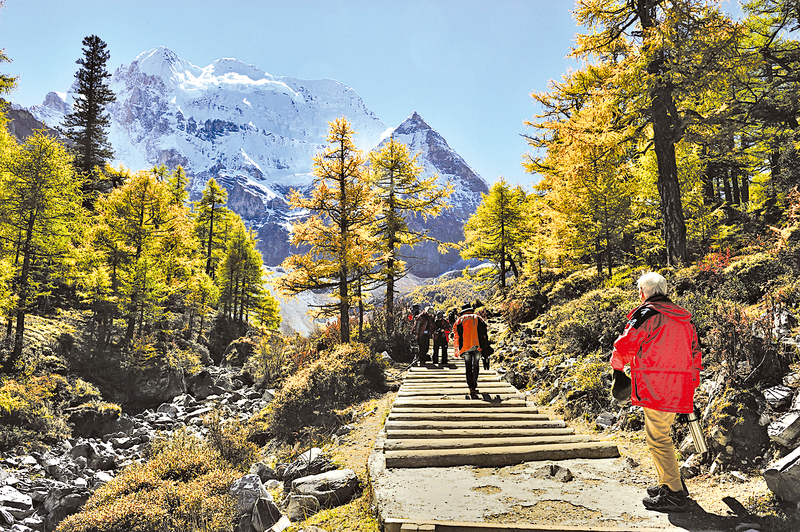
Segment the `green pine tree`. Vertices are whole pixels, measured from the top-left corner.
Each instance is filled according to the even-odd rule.
[[[526,215],[524,207],[526,202],[525,192],[519,187],[511,188],[502,177],[490,190],[488,195],[483,195],[483,201],[464,226],[465,240],[461,255],[465,259],[478,258],[492,261],[497,266],[498,276],[498,284],[503,290],[505,286],[505,276],[510,266],[517,273],[517,267],[512,259],[512,254],[520,254],[519,251],[528,240]]]
[[[224,237],[230,224],[232,213],[225,205],[227,198],[227,192],[212,178],[208,182],[202,194],[202,199],[194,204],[194,221],[195,231],[202,247],[205,261],[205,273],[211,277],[215,277],[217,265],[226,248]]]
[[[80,67],[75,75],[77,86],[77,96],[73,105],[73,111],[65,116],[60,131],[72,141],[77,172],[88,178],[85,187],[87,202],[92,205],[97,192],[107,192],[113,186],[102,174],[104,168],[113,155],[106,131],[110,123],[110,118],[105,112],[106,106],[117,99],[105,80],[111,76],[106,70],[106,64],[110,56],[105,42],[94,34],[83,39],[83,57],[75,61]]]

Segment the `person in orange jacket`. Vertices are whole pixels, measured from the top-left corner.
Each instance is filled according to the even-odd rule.
[[[490,349],[486,323],[479,315],[475,314],[471,305],[467,303],[462,307],[460,314],[453,327],[454,347],[454,356],[464,356],[467,383],[469,388],[470,396],[476,396],[478,392],[477,383],[480,369],[481,355]]]

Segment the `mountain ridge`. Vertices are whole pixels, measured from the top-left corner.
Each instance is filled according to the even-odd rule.
[[[312,157],[327,145],[328,122],[345,115],[356,132],[355,145],[364,151],[374,149],[391,134],[418,153],[426,175],[439,175],[440,184],[447,182],[454,184],[453,208],[434,220],[411,222],[447,243],[463,240],[463,224],[475,210],[489,186],[416,111],[395,128],[388,128],[364,103],[355,90],[335,80],[306,80],[285,76],[274,76],[261,69],[232,58],[220,58],[204,68],[195,65],[162,46],[140,53],[130,64],[118,66],[108,82],[118,99],[106,108],[111,118],[109,139],[115,152],[115,163],[134,169],[144,169],[163,164],[171,169],[181,164],[190,179],[190,198],[198,199],[209,178],[215,178],[229,193],[228,205],[258,233],[260,250],[268,266],[277,267],[292,250],[287,240],[297,213],[291,210],[286,199],[291,188],[307,193],[313,181]],[[440,256],[433,243],[415,247],[410,267],[420,277],[431,277],[464,265],[455,252]],[[52,127],[60,123],[75,97],[71,89],[65,94],[49,92],[43,104],[28,109],[35,118]]]

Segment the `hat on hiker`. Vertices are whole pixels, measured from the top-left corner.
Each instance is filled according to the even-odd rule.
[[[474,311],[470,303],[465,303],[462,307],[460,313],[461,314],[463,314]]]

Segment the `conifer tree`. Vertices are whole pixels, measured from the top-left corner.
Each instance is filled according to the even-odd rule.
[[[37,268],[49,261],[58,261],[70,244],[71,227],[80,216],[80,180],[75,177],[70,156],[56,139],[45,135],[43,131],[37,131],[16,149],[8,143],[2,157],[2,166],[0,170],[0,234],[11,239],[4,242],[3,250],[13,252],[13,259],[7,260],[14,273],[13,287],[15,298],[16,325],[13,351],[3,364],[4,372],[10,372],[21,355],[25,326],[25,317],[29,306],[37,294],[37,287],[33,280]]]
[[[256,240],[252,232],[247,229],[241,219],[237,217],[232,229],[232,235],[228,242],[226,253],[221,263],[218,282],[219,286],[221,312],[231,320],[243,322],[248,320],[250,311],[256,311],[259,307],[263,293],[263,260],[260,254],[256,249]]]
[[[571,74],[563,84],[553,83],[555,89],[549,93],[533,95],[546,109],[540,117],[547,120],[533,125],[546,132],[542,137],[529,137],[532,146],[539,148],[563,140],[550,128],[554,123],[571,121],[587,100],[603,98],[613,102],[618,110],[614,119],[619,128],[627,128],[629,136],[625,142],[654,149],[658,165],[657,185],[659,194],[663,237],[667,264],[686,264],[688,260],[685,222],[682,204],[675,145],[698,124],[720,119],[727,113],[724,106],[708,106],[705,95],[726,90],[737,34],[735,25],[723,16],[714,2],[703,0],[586,0],[579,3],[575,13],[578,23],[587,27],[587,33],[577,35],[577,45],[572,55],[588,62],[583,69]]]
[[[383,147],[369,154],[370,167],[369,182],[374,188],[380,206],[376,226],[381,254],[381,268],[379,274],[386,289],[387,334],[391,337],[394,331],[394,306],[395,282],[407,274],[400,248],[405,245],[412,247],[423,241],[437,241],[425,230],[412,230],[407,221],[410,217],[419,216],[425,219],[438,216],[443,210],[449,208],[447,201],[454,188],[448,183],[444,186],[436,186],[437,176],[422,177],[423,167],[417,163],[418,155],[412,156],[407,146],[391,137]]]
[[[214,278],[216,273],[216,266],[226,248],[224,236],[230,224],[231,211],[224,206],[227,200],[227,192],[217,184],[216,179],[210,178],[203,191],[201,200],[194,204],[195,211],[194,215],[195,231],[202,247],[206,274]]]
[[[527,227],[524,208],[526,201],[526,193],[519,187],[513,188],[501,177],[500,181],[493,185],[488,195],[483,195],[483,201],[464,226],[465,240],[461,255],[464,259],[477,258],[493,261],[497,266],[498,284],[501,289],[505,289],[505,275],[513,264],[512,253],[518,252],[527,241]],[[518,269],[514,263],[513,268],[516,274]]]
[[[165,183],[160,183],[151,172],[140,171],[135,174],[109,195],[101,197],[97,206],[99,227],[94,234],[102,239],[95,244],[103,249],[107,264],[113,271],[113,286],[121,308],[127,315],[126,341],[132,340],[138,323],[140,327],[144,319],[153,315],[158,304],[167,294],[164,265],[161,261],[166,239],[170,238],[171,222],[175,215],[169,204],[169,193]]]
[[[0,73],[0,94],[8,93],[16,87],[16,77],[12,77],[5,74]],[[4,54],[5,50],[0,48],[0,64],[8,62],[12,61]],[[0,8],[4,4],[0,1]],[[2,109],[0,106],[0,112]],[[1,118],[4,119],[4,116]]]
[[[105,42],[94,34],[83,39],[83,57],[75,61],[80,67],[76,74],[76,95],[72,112],[66,115],[62,124],[61,132],[72,141],[76,168],[78,172],[86,177],[87,202],[93,204],[93,198],[100,192],[107,192],[112,186],[103,178],[102,171],[113,155],[106,131],[110,123],[110,118],[105,112],[106,106],[117,99],[105,80],[111,76],[106,70],[106,64],[110,56]]]
[[[350,340],[349,314],[354,301],[350,288],[362,272],[372,269],[377,251],[374,224],[377,205],[369,185],[364,178],[364,158],[353,142],[354,132],[345,117],[330,122],[327,148],[314,157],[314,187],[309,198],[303,197],[295,190],[290,199],[291,207],[298,209],[307,209],[311,214],[307,220],[294,226],[291,241],[293,245],[307,244],[311,248],[305,255],[293,254],[281,264],[289,273],[279,282],[279,287],[285,294],[294,295],[307,290],[332,289],[338,302],[320,307],[323,314],[332,315],[338,313],[340,329],[340,341],[347,344]]]

